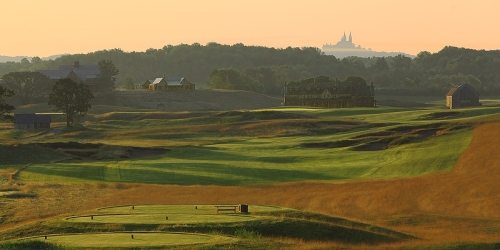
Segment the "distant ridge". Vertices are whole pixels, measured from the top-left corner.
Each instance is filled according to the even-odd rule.
[[[31,63],[31,59],[34,57],[24,56],[4,56],[0,55],[0,63],[11,62],[21,62],[22,59],[25,58],[29,60]],[[58,55],[54,55],[47,57],[40,58],[43,60],[53,60],[60,57],[64,55],[69,55],[67,54],[60,54]]]

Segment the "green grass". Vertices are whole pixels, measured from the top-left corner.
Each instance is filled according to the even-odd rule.
[[[104,247],[109,248],[137,248],[165,246],[198,245],[202,244],[211,245],[224,243],[225,244],[237,241],[237,239],[219,235],[194,234],[190,233],[165,233],[143,232],[130,232],[128,233],[103,233],[59,235],[49,235],[46,240],[44,236],[30,238],[30,240],[37,240],[59,245],[66,247],[79,248],[100,248]]]
[[[9,232],[17,236],[17,240],[10,237],[8,242],[0,242],[0,246],[23,245],[63,246],[59,248],[48,248],[53,249],[106,247],[111,248],[154,248],[160,246],[180,246],[189,244],[189,249],[216,249],[221,246],[233,249],[246,249],[256,246],[256,242],[266,242],[257,249],[273,247],[280,243],[272,242],[271,237],[298,239],[305,241],[317,240],[326,241],[334,241],[349,244],[375,244],[402,241],[415,238],[409,235],[359,222],[282,207],[255,205],[249,204],[249,214],[216,214],[216,208],[212,205],[142,205],[133,205],[101,208],[79,217],[75,216],[64,219],[53,219],[32,225],[26,225]],[[168,212],[171,223],[165,223],[165,212]],[[207,220],[208,216],[220,218],[214,221]]]
[[[450,112],[441,108],[381,108],[326,109],[294,107],[284,107],[263,110],[220,112],[211,111],[189,112],[115,112],[98,115],[88,126],[75,129],[64,129],[61,133],[34,142],[61,142],[76,141],[84,143],[101,143],[106,145],[95,150],[101,160],[56,162],[65,158],[59,151],[40,148],[33,145],[10,145],[0,144],[0,152],[8,156],[0,159],[3,164],[32,164],[16,174],[15,179],[24,182],[126,182],[195,185],[250,185],[309,180],[324,181],[371,178],[385,178],[415,176],[451,169],[470,141],[473,125],[499,112],[500,107],[486,107],[456,110],[456,116],[440,119],[439,112]],[[368,138],[364,142],[379,140],[391,142],[388,149],[373,151],[359,151],[354,148],[361,146],[362,141],[348,147],[330,148],[309,148],[302,146],[308,143],[335,142],[355,139],[361,136]],[[163,155],[138,159],[122,159],[122,149],[131,146],[154,146],[172,150]],[[437,128],[452,131],[447,134],[419,140],[416,133],[386,136],[382,133],[402,127],[413,130]],[[463,128],[454,132],[457,127]]]
[[[17,180],[25,182],[82,182],[95,181],[155,183],[189,185],[248,185],[308,180],[329,181],[365,178],[388,178],[402,176],[413,176],[451,169],[463,150],[467,147],[471,137],[471,129],[430,138],[421,142],[411,143],[380,151],[356,151],[349,148],[314,149],[300,147],[301,143],[315,140],[310,137],[292,137],[251,139],[246,141],[194,147],[172,147],[170,152],[160,156],[138,159],[107,160],[101,161],[78,161],[30,165],[16,176]],[[323,138],[319,135],[316,139]]]
[[[217,213],[216,208],[212,205],[199,205],[195,206],[177,205],[146,205],[140,206],[130,206],[104,208],[98,210],[99,214],[66,218],[67,222],[94,223],[111,223],[134,224],[187,224],[210,223],[230,223],[251,221],[264,219],[260,216],[254,216],[245,214],[235,213],[228,211]],[[283,211],[287,209],[271,206],[267,206],[251,205],[251,213]]]

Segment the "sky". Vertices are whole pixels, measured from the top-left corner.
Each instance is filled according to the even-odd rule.
[[[43,57],[67,53],[72,54],[87,53],[100,50],[117,48],[127,51],[144,51],[150,48],[160,49],[166,45],[190,44],[197,43],[204,45],[211,42],[230,45],[238,43],[276,48],[297,47],[321,47],[326,43],[336,44],[344,34],[352,34],[354,44],[377,51],[400,52],[416,55],[421,51],[438,52],[446,46],[452,46],[476,49],[500,50],[500,33],[497,28],[500,23],[500,1],[496,0],[340,0],[185,0],[89,0],[82,1],[67,0],[0,0],[0,56],[36,56]]]

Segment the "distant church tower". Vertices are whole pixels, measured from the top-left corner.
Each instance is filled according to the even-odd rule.
[[[348,42],[353,43],[352,38],[351,31],[350,33]]]
[[[346,35],[344,31],[344,34],[342,38],[341,37],[341,42],[346,42]]]

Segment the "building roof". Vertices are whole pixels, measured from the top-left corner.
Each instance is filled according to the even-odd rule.
[[[158,84],[165,78],[157,78],[150,84]]]
[[[173,86],[174,85],[182,85],[182,83],[185,78],[181,77],[167,77],[166,80],[168,84],[169,85]]]
[[[66,78],[73,72],[79,77],[81,81],[85,82],[89,80],[89,79],[93,79],[97,77],[100,73],[99,66],[97,65],[80,65],[77,61],[72,65],[60,65],[58,70],[39,70],[39,72],[45,75],[50,79],[55,80]]]
[[[157,78],[153,81],[151,81],[151,84],[159,84],[160,82],[165,81],[168,86],[178,86],[183,84],[184,83],[188,83],[186,79],[183,77],[160,77],[162,78]]]
[[[15,124],[23,124],[42,123],[50,123],[51,121],[51,117],[50,115],[34,114],[14,114],[15,122]]]
[[[477,93],[477,92],[473,87],[466,83],[462,83],[460,84],[459,84],[454,87],[452,87],[446,95],[447,96],[451,96],[458,90],[462,88],[467,88],[471,89]]]

